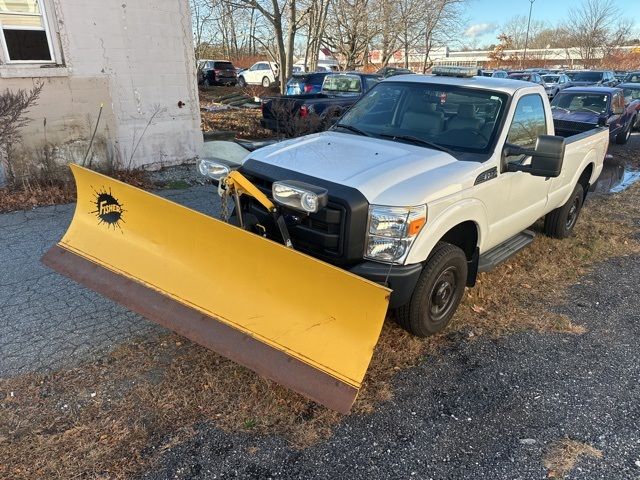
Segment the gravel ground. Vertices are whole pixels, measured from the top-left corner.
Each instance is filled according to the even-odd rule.
[[[640,354],[640,296],[637,291],[640,280],[639,258],[622,258],[605,263],[571,290],[571,301],[560,310],[590,331],[583,335],[542,334],[527,332],[496,340],[455,339],[455,346],[436,358],[427,358],[417,367],[399,374],[395,383],[395,398],[370,416],[350,416],[328,441],[302,451],[290,449],[281,439],[231,434],[203,425],[195,438],[166,452],[158,469],[145,475],[145,479],[236,478],[322,479],[326,478],[453,479],[543,479],[548,475],[542,464],[543,455],[553,442],[566,437],[590,444],[603,452],[602,460],[586,459],[567,479],[640,479]]]

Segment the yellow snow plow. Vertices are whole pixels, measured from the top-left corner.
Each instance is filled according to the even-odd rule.
[[[348,412],[358,392],[379,336],[386,313],[390,291],[386,288],[255,234],[82,167],[72,166],[77,188],[77,204],[73,219],[64,237],[44,255],[42,261],[52,269],[152,320],[263,375],[339,412]]]

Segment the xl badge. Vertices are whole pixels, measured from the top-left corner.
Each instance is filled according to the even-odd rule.
[[[124,210],[123,205],[119,203],[117,199],[112,195],[111,190],[108,193],[104,190],[100,192],[96,192],[95,203],[96,210],[91,212],[92,213],[96,214],[99,220],[99,224],[105,224],[109,227],[113,226],[113,228],[121,228],[120,222],[124,222],[123,217]]]

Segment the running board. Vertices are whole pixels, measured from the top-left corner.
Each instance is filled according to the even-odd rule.
[[[525,230],[493,248],[480,256],[479,260],[478,271],[483,272],[489,271],[513,256],[526,247],[531,243],[535,237],[535,233],[530,230]]]

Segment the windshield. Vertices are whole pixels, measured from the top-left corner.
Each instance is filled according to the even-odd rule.
[[[572,80],[576,81],[595,82],[602,80],[602,73],[596,72],[578,72],[572,76]]]
[[[542,78],[545,83],[558,83],[559,79],[559,76],[557,75],[546,75],[542,77]]]
[[[355,75],[345,75],[341,74],[339,75],[330,75],[326,77],[323,83],[322,88],[323,91],[333,93],[361,93],[361,81],[359,76]]]
[[[234,68],[231,62],[223,62],[217,61],[216,63],[215,61],[215,66],[214,68],[218,70],[233,70]]]
[[[638,87],[623,87],[623,90],[625,99],[625,103],[629,103],[632,101],[636,100],[640,100],[640,85],[639,83]]]
[[[426,83],[382,82],[373,88],[344,115],[339,123],[370,136],[386,138],[395,141],[408,141],[415,144],[429,142],[451,150],[463,152],[487,153],[498,130],[508,97],[507,94],[476,89],[446,85]]]
[[[551,109],[562,109],[570,112],[585,111],[594,113],[599,115],[605,112],[608,107],[609,96],[604,94],[588,93],[561,93],[556,96],[551,103]]]

